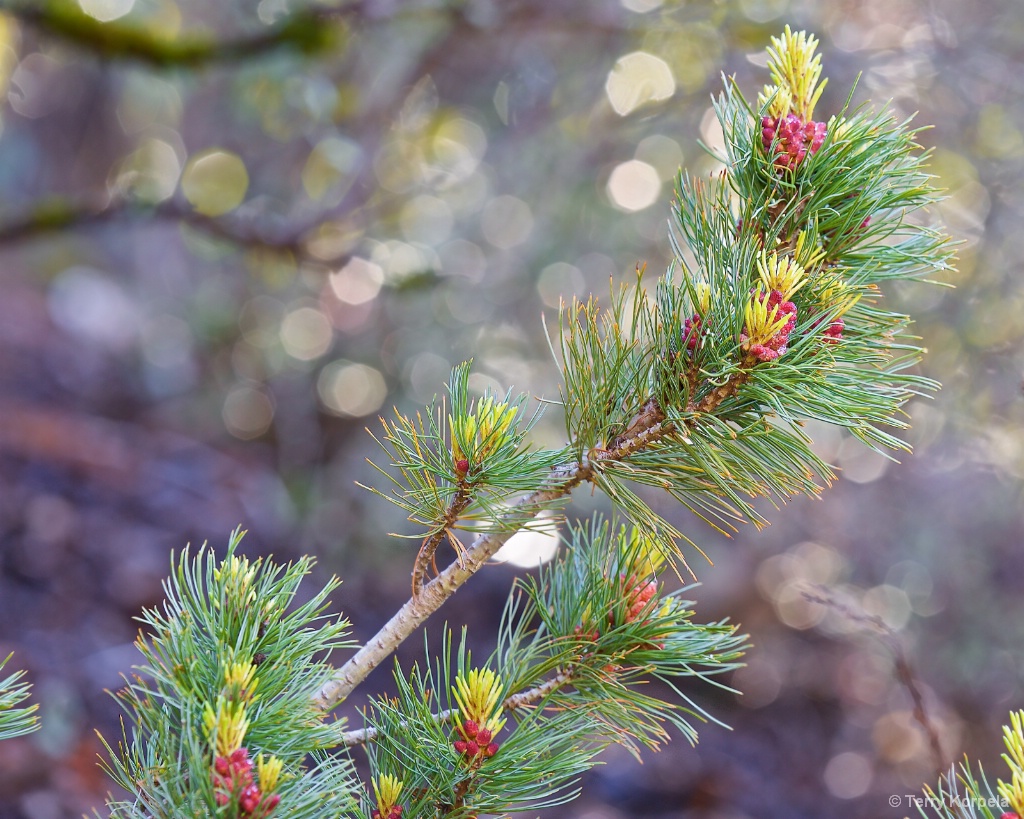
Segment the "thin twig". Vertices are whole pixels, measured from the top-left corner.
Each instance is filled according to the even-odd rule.
[[[328,710],[342,701],[401,643],[487,562],[515,532],[511,530],[479,535],[461,558],[457,559],[421,589],[419,595],[410,598],[374,636],[327,681],[313,698],[314,704],[323,710]],[[572,473],[557,485],[531,493],[518,501],[506,516],[508,522],[521,520],[524,510],[539,509],[565,496],[589,475],[589,471],[581,468]]]
[[[537,686],[509,696],[502,704],[502,711],[511,712],[527,706],[543,699],[571,680],[571,674],[567,671],[560,671],[551,679]],[[370,727],[345,732],[341,735],[339,745],[346,747],[353,747],[366,744],[375,741],[379,733],[378,729]],[[438,723],[446,723],[456,715],[458,709],[446,709],[433,716]]]
[[[803,596],[806,600],[834,609],[853,622],[870,625],[881,637],[893,654],[896,680],[907,690],[913,704],[913,716],[927,736],[931,755],[937,776],[941,778],[946,767],[945,756],[942,749],[939,733],[926,708],[918,677],[903,642],[893,629],[879,616],[860,611],[856,611],[836,599],[826,587],[815,586],[818,594],[803,591]]]
[[[336,264],[346,261],[349,254],[335,258],[312,257],[306,246],[305,237],[316,225],[295,227],[274,235],[264,227],[242,223],[235,219],[210,217],[196,211],[186,204],[173,200],[151,205],[124,198],[119,198],[100,203],[88,200],[76,201],[45,201],[19,217],[0,225],[0,246],[27,241],[56,232],[64,232],[92,227],[118,221],[162,220],[177,221],[203,233],[239,246],[292,255],[297,258],[312,258],[317,261]]]
[[[424,540],[414,562],[412,574],[412,594],[413,598],[417,597],[422,589],[429,567],[433,566],[436,573],[435,552],[442,541],[447,535],[461,560],[464,551],[452,533],[451,528],[472,500],[472,496],[468,484],[462,483],[459,487],[458,491],[448,508],[439,528]]]

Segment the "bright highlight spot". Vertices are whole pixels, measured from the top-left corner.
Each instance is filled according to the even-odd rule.
[[[853,799],[861,796],[868,791],[872,778],[872,772],[870,762],[863,754],[852,752],[843,752],[832,758],[827,765],[824,774],[825,783],[831,793],[838,798],[845,799]]]
[[[442,174],[448,183],[466,180],[475,172],[487,148],[487,133],[476,123],[461,117],[452,117],[443,121],[436,129],[431,143],[433,168]]]
[[[347,417],[360,417],[371,414],[379,409],[387,394],[387,387],[382,375],[378,370],[365,365],[339,360],[326,366],[319,377],[317,387],[321,400],[328,409],[336,414]]]
[[[663,180],[673,179],[679,171],[684,159],[683,152],[678,142],[671,138],[660,134],[654,134],[640,141],[637,146],[634,157],[651,165],[656,169]]]
[[[533,218],[529,205],[514,196],[502,195],[493,199],[484,207],[481,219],[481,229],[488,242],[500,249],[508,249],[526,241],[533,227]]]
[[[562,301],[569,302],[573,296],[584,294],[586,285],[585,278],[579,268],[564,262],[555,262],[543,269],[539,274],[536,287],[545,305],[556,309]]]
[[[633,212],[645,209],[657,201],[661,188],[661,180],[657,170],[647,163],[634,159],[620,164],[612,171],[607,186],[608,195],[615,206],[624,211]]]
[[[101,22],[108,22],[124,16],[132,10],[135,4],[135,0],[79,0],[79,5],[84,13]]]
[[[621,116],[627,115],[645,103],[662,101],[672,97],[676,88],[676,83],[669,66],[664,60],[644,51],[637,51],[620,58],[609,73],[606,81],[605,90],[612,108]]]
[[[542,513],[533,527],[521,530],[508,539],[493,557],[493,561],[508,563],[514,566],[525,568],[536,567],[549,561],[555,556],[560,542],[557,523],[551,513]]]
[[[621,3],[624,8],[635,13],[645,13],[660,8],[663,4],[664,0],[621,0]]]
[[[48,309],[55,323],[73,335],[114,348],[124,348],[135,339],[139,326],[138,307],[120,285],[101,271],[85,266],[76,265],[63,270],[52,282],[48,295]]]
[[[211,149],[192,156],[186,166],[182,179],[182,191],[195,210],[207,216],[219,216],[234,210],[244,199],[249,183],[248,175],[242,159],[236,154],[219,149]]]
[[[261,391],[243,385],[234,389],[227,395],[221,412],[226,427],[233,436],[245,440],[257,438],[268,430],[273,419],[274,409],[269,397]]]
[[[909,620],[912,613],[912,606],[908,595],[904,590],[887,584],[882,584],[866,591],[863,596],[862,605],[866,613],[881,618],[892,630],[899,630],[905,627]]]
[[[336,195],[342,193],[348,187],[338,185],[347,176],[351,175],[359,158],[360,151],[358,146],[351,141],[335,137],[329,137],[319,142],[310,153],[301,174],[302,184],[308,196],[315,201],[320,201],[337,187]]]
[[[176,150],[168,142],[154,138],[147,138],[120,166],[116,181],[118,188],[131,191],[135,197],[150,202],[164,201],[174,194],[181,172],[181,164]]]
[[[285,351],[294,358],[305,361],[312,360],[324,354],[329,348],[333,339],[332,327],[326,316],[314,307],[301,307],[286,314],[282,321],[280,329],[280,338]]]
[[[384,280],[384,271],[379,265],[357,256],[351,258],[343,268],[330,274],[329,280],[333,293],[341,302],[352,305],[361,305],[377,297]]]
[[[885,474],[892,461],[880,453],[867,447],[857,439],[851,437],[844,440],[840,446],[837,461],[843,478],[859,484],[867,484],[879,479]]]

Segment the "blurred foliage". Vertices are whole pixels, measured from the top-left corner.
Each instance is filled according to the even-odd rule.
[[[0,256],[0,657],[16,649],[42,707],[43,730],[0,747],[0,816],[37,818],[77,814],[102,801],[91,727],[113,724],[115,708],[103,694],[134,661],[132,616],[157,600],[171,545],[212,540],[244,521],[254,549],[315,553],[347,582],[336,603],[372,628],[407,590],[413,548],[385,542],[394,511],[352,485],[370,479],[368,419],[431,401],[457,360],[476,359],[470,390],[557,395],[542,315],[551,323],[561,298],[607,290],[608,278],[630,277],[638,259],[659,270],[672,258],[663,227],[678,165],[697,177],[717,168],[692,137],[718,146],[710,98],[724,70],[751,96],[764,81],[756,56],[785,22],[818,33],[832,80],[816,110],[823,117],[842,107],[840,93],[863,71],[853,102],[886,101],[924,127],[921,142],[936,149],[930,169],[951,194],[939,214],[961,243],[955,291],[914,285],[893,294],[929,350],[921,371],[945,384],[937,399],[910,406],[914,455],[897,465],[818,429],[819,455],[841,471],[827,503],[798,502],[798,513],[726,550],[712,538],[699,603],[705,616],[729,615],[756,637],[749,666],[736,673],[731,734],[706,732],[699,748],[656,757],[643,767],[609,765],[590,792],[611,807],[581,802],[557,815],[819,816],[878,816],[889,797],[933,780],[926,742],[888,648],[855,620],[803,597],[808,584],[826,584],[854,609],[882,617],[908,645],[949,760],[965,750],[989,764],[1005,711],[1020,706],[1024,612],[1022,539],[1024,287],[1016,271],[1024,249],[1024,102],[1019,81],[1024,30],[1018,0],[994,0],[979,7],[950,0],[720,0],[704,3],[650,0],[442,0],[300,3],[295,0],[66,0],[70,15],[126,27],[159,44],[264,42],[294,21],[322,15],[335,36],[324,50],[268,47],[249,58],[225,48],[192,69],[125,57],[49,27],[10,2],[0,20]],[[549,410],[533,432],[548,446],[564,444],[561,418]],[[448,617],[481,617],[490,589],[484,579],[479,597]]]

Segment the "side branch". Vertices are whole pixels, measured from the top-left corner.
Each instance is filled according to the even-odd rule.
[[[453,562],[420,590],[419,594],[409,599],[369,642],[344,664],[313,698],[314,704],[322,710],[329,710],[342,701],[388,656],[435,611],[489,560],[516,531],[510,531],[480,535],[465,552],[462,558]],[[523,510],[538,508],[567,495],[578,484],[588,479],[590,472],[589,466],[575,467],[561,474],[562,480],[557,485],[531,493],[516,503],[508,517],[511,521],[519,518]]]
[[[566,671],[560,671],[551,679],[537,686],[509,696],[502,704],[502,710],[510,712],[525,707],[543,699],[571,680],[571,674]],[[346,747],[353,747],[366,744],[375,741],[379,733],[377,729],[370,727],[349,731],[341,735],[339,745]],[[434,718],[439,723],[445,723],[452,719],[457,713],[456,709],[447,709],[438,713]]]
[[[613,440],[607,450],[595,450],[594,461],[620,461],[661,439],[675,434],[687,440],[687,431],[695,425],[695,419],[690,419],[680,428],[677,424],[666,421],[666,414],[655,398],[650,398],[625,431]],[[700,401],[690,403],[687,410],[696,414],[705,414],[715,411],[722,402],[736,394],[749,378],[751,369],[758,361],[749,355],[742,360],[739,370],[731,375],[724,383],[708,392]]]
[[[455,497],[450,504],[439,529],[425,539],[415,559],[412,574],[412,595],[415,599],[422,589],[427,572],[432,565],[436,574],[436,568],[435,552],[442,541],[447,534],[461,561],[463,554],[461,545],[451,532],[451,528],[472,500],[472,496],[467,485],[461,484]]]

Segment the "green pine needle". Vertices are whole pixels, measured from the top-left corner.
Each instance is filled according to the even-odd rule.
[[[31,684],[22,681],[25,671],[17,671],[0,680],[0,740],[13,738],[33,732],[40,727],[37,714],[38,704],[26,706],[19,705],[30,696]],[[1,672],[13,655],[9,655],[0,662]]]

